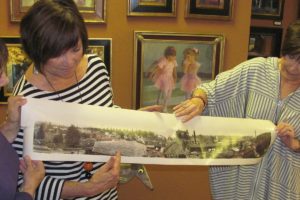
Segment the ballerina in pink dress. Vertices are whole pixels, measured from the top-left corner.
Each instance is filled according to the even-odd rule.
[[[167,110],[168,103],[171,98],[173,89],[175,88],[176,81],[177,75],[176,68],[178,65],[176,59],[176,50],[173,46],[169,46],[165,49],[164,56],[155,61],[155,66],[150,75],[150,79],[153,81],[154,85],[159,91],[156,104],[157,102],[158,106],[159,104],[163,105],[165,113]],[[162,103],[160,103],[161,101],[162,99]]]
[[[197,74],[199,70],[201,65],[197,60],[197,58],[199,54],[199,50],[195,48],[188,48],[183,51],[184,56],[184,59],[182,65],[184,74],[180,81],[181,85],[181,90],[185,92],[185,97],[186,99],[190,98],[192,91],[201,83],[201,79],[199,78]]]

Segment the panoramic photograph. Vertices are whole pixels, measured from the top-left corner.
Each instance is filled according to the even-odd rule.
[[[153,131],[128,129],[106,128],[79,127],[75,125],[68,126],[55,124],[48,122],[35,122],[33,148],[34,152],[41,153],[83,154],[92,155],[114,155],[116,151],[120,151],[122,156],[135,157],[175,158],[198,158],[202,159],[219,158],[227,159],[234,158],[258,158],[263,156],[268,149],[271,142],[271,132],[261,133],[254,132],[252,136],[242,136],[210,135],[206,135],[195,130],[191,132],[187,130],[175,130],[173,135],[168,137],[154,133]]]

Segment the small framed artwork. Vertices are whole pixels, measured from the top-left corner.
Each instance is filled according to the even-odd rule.
[[[106,21],[106,0],[74,0],[74,1],[77,5],[80,12],[84,18],[85,22],[88,23],[105,23]],[[23,17],[28,10],[37,0],[10,0],[10,18],[12,22],[20,22],[22,17]]]
[[[7,97],[11,95],[14,87],[17,82],[25,72],[32,62],[26,55],[22,49],[20,42],[20,37],[2,37],[7,46],[9,55],[8,62],[5,71],[9,79],[9,83],[3,88],[1,88],[0,99],[0,103],[7,103]],[[97,54],[104,62],[107,68],[111,80],[112,46],[112,38],[89,38],[89,44],[87,53],[92,54]]]
[[[97,54],[104,62],[107,68],[108,74],[109,72],[110,79],[112,79],[111,75],[112,73],[112,39],[110,38],[90,38],[89,41],[89,45],[87,50],[87,54]]]
[[[248,59],[250,59],[254,57],[268,57],[272,56],[279,57],[281,48],[282,32],[283,32],[281,28],[275,28],[255,27],[251,27],[250,30],[249,46],[248,51]]]
[[[1,39],[6,43],[8,51],[8,62],[5,71],[9,79],[8,83],[5,87],[1,88],[0,101],[2,103],[6,103],[7,101],[7,97],[11,95],[13,91],[13,88],[19,79],[25,72],[31,63],[31,61],[26,55],[22,49],[19,37],[2,37]]]
[[[177,0],[128,0],[128,10],[127,15],[130,16],[158,16],[171,17],[175,17],[176,15],[176,6]]]
[[[172,112],[172,107],[190,97],[192,91],[201,83],[213,80],[218,73],[222,71],[223,65],[223,59],[225,38],[221,35],[207,35],[195,34],[173,33],[143,32],[136,31],[134,37],[135,39],[134,54],[134,104],[135,109],[146,106],[156,104],[163,105],[165,112]]]
[[[229,20],[232,18],[233,8],[233,1],[235,0],[187,0],[186,2],[186,6],[185,17],[188,18],[199,18],[217,20]]]
[[[284,1],[286,0],[252,0],[252,13],[251,17],[253,18],[262,19],[281,20],[282,20],[284,5]]]

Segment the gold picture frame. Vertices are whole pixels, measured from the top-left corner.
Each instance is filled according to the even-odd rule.
[[[184,33],[170,33],[150,32],[136,31],[134,34],[134,54],[133,95],[134,103],[133,107],[137,109],[145,106],[157,104],[156,97],[158,97],[159,90],[155,87],[155,83],[151,79],[149,75],[152,71],[153,64],[163,56],[166,48],[171,46],[176,49],[176,60],[178,64],[176,72],[177,79],[175,85],[168,107],[168,111],[171,112],[173,106],[186,99],[185,93],[181,89],[181,83],[184,75],[183,64],[182,66],[185,50],[189,48],[197,49],[199,53],[197,61],[202,65],[197,72],[197,76],[204,82],[213,80],[217,74],[223,70],[223,62],[225,39],[223,35],[186,34]]]
[[[74,0],[77,5],[79,10],[83,17],[85,22],[88,23],[106,23],[106,0]],[[23,17],[28,10],[37,0],[10,0],[10,18],[11,22],[20,22],[22,17]]]
[[[1,37],[1,38],[6,44],[8,51],[8,62],[6,66],[5,71],[8,77],[9,81],[7,85],[1,88],[0,99],[0,103],[7,103],[7,100],[8,96],[12,95],[13,89],[15,85],[19,79],[25,72],[31,63],[30,59],[28,58],[22,49],[20,39],[19,37]]]
[[[176,8],[177,0],[128,0],[128,9],[127,16],[150,16],[154,17],[158,16],[165,17],[176,17]]]
[[[197,18],[201,19],[218,20],[231,20],[232,18],[233,12],[233,8],[234,0],[186,0],[186,4],[185,17],[188,18]]]

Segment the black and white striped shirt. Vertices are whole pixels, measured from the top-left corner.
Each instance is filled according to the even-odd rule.
[[[102,60],[97,55],[88,55],[88,66],[85,76],[76,84],[63,90],[55,92],[44,91],[37,88],[26,80],[25,76],[21,77],[14,89],[14,95],[22,95],[25,97],[39,98],[58,101],[72,102],[91,105],[113,107],[113,98],[112,91],[108,74],[106,67]],[[36,193],[35,199],[42,200],[59,200],[63,186],[65,180],[72,181],[86,182],[87,180],[82,162],[53,162],[45,161],[44,163],[46,171],[46,175],[39,187]],[[98,200],[103,199],[108,200],[114,200],[118,198],[116,188],[113,188],[93,197],[88,198],[84,197],[75,199],[89,199]],[[16,150],[19,156],[22,157],[23,149],[23,131],[21,130],[18,135],[13,144],[13,146]],[[104,164],[102,163],[94,163],[92,173]],[[19,180],[19,185],[23,182],[21,174]]]

